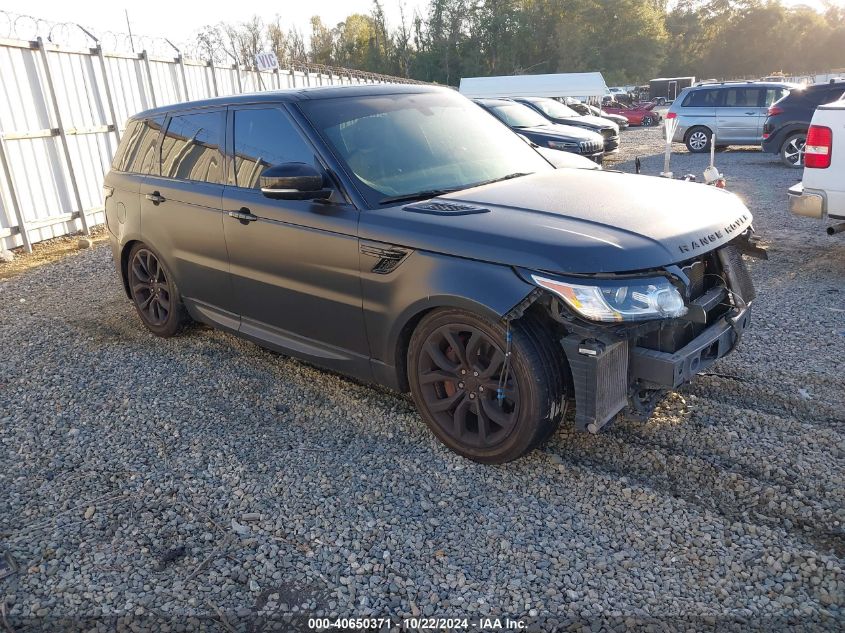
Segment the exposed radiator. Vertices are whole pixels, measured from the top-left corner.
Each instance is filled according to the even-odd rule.
[[[742,258],[741,254],[734,246],[729,244],[717,251],[724,274],[730,290],[741,298],[741,302],[738,303],[750,304],[756,296],[756,293],[751,276]]]

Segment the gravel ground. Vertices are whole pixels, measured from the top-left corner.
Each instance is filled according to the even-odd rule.
[[[693,385],[669,396],[647,424],[622,422],[596,437],[562,428],[543,449],[505,467],[485,467],[459,458],[437,443],[406,398],[311,368],[226,334],[199,327],[176,339],[160,340],[144,331],[113,275],[110,252],[102,245],[0,282],[0,330],[5,347],[0,364],[0,541],[20,568],[0,582],[0,630],[57,630],[82,617],[102,627],[130,624],[137,629],[261,630],[271,620],[281,631],[306,626],[301,614],[339,616],[426,616],[522,618],[537,630],[590,622],[594,631],[650,623],[666,628],[838,629],[842,626],[845,599],[843,354],[845,350],[845,241],[824,236],[821,224],[788,215],[784,190],[801,176],[768,156],[748,148],[717,153],[717,165],[750,207],[771,259],[751,264],[759,294],[752,326],[738,350]],[[616,167],[633,172],[633,156],[641,155],[646,174],[662,170],[660,129],[626,130]],[[676,146],[673,169],[701,174],[708,160]]]

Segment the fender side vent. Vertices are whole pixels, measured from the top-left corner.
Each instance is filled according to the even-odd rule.
[[[378,274],[388,274],[397,268],[407,257],[411,252],[399,247],[391,246],[377,245],[372,243],[362,242],[360,246],[360,251],[362,255],[377,258],[376,263],[371,267],[371,272]]]
[[[412,212],[446,216],[454,216],[485,213],[491,211],[486,208],[464,203],[457,203],[437,201],[429,201],[427,202],[405,206],[404,210]]]

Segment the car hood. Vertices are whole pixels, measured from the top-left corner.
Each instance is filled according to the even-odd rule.
[[[623,116],[619,114],[610,113],[606,113],[600,118],[603,118],[611,121],[614,123],[619,124],[628,125],[628,120]]]
[[[515,131],[545,136],[552,139],[557,138],[562,140],[593,141],[602,141],[601,135],[585,128],[571,125],[559,124],[551,124],[547,125],[519,128]]]
[[[654,177],[611,172],[563,169],[531,175],[451,193],[437,198],[435,202],[463,205],[470,209],[427,208],[430,201],[363,212],[360,221],[360,238],[501,264],[559,273],[589,273],[628,272],[658,268],[695,257],[728,242],[752,224],[752,215],[738,197],[715,187]]]
[[[598,128],[615,127],[616,125],[614,122],[604,118],[592,115],[584,115],[576,117],[570,117],[565,120],[569,124],[579,126],[588,126]]]

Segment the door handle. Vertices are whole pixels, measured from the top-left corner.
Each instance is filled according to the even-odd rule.
[[[236,211],[227,211],[228,216],[234,218],[238,220],[245,225],[258,219],[256,215],[252,214],[250,210],[243,206],[240,210]]]
[[[145,195],[145,198],[150,201],[155,205],[162,203],[167,200],[157,191],[152,192],[154,193],[149,193]]]
[[[745,112],[746,115],[756,115],[759,113],[757,112]]]

